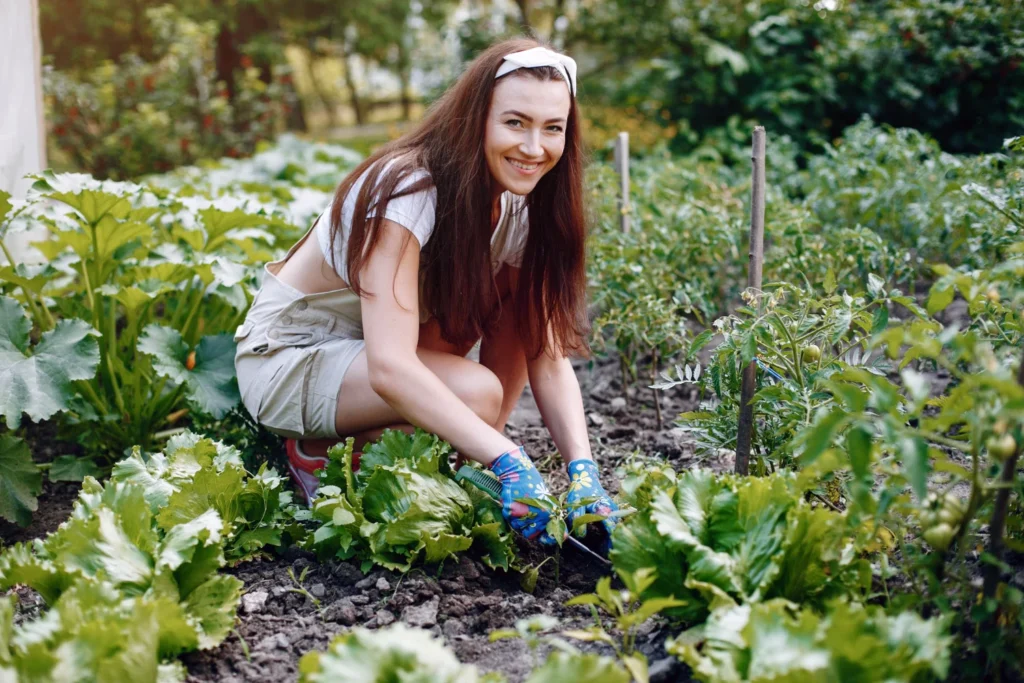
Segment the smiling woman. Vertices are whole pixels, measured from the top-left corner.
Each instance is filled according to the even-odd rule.
[[[291,472],[307,501],[314,494],[325,447],[351,435],[358,449],[390,427],[411,432],[416,425],[449,441],[462,455],[491,467],[503,482],[503,513],[515,529],[549,544],[547,511],[517,500],[549,497],[544,481],[524,451],[501,433],[528,380],[544,421],[573,475],[593,483],[569,492],[571,514],[608,514],[615,506],[600,485],[590,450],[580,390],[568,355],[587,351],[584,251],[583,166],[574,60],[525,38],[495,44],[470,64],[455,84],[436,102],[416,130],[378,150],[341,181],[332,203],[282,261],[268,264],[263,285],[238,333],[236,365],[243,402],[257,421],[286,437]],[[479,364],[464,357],[478,339],[481,343]]]

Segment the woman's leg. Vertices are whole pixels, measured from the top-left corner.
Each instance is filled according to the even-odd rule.
[[[515,329],[511,292],[513,285],[510,268],[504,267],[496,278],[499,294],[502,299],[502,313],[495,326],[482,340],[479,364],[464,358],[473,345],[458,347],[443,339],[435,319],[420,326],[418,356],[455,394],[483,420],[502,431],[527,382],[527,370],[525,352]],[[413,434],[413,428],[370,388],[365,352],[361,352],[351,364],[345,375],[338,399],[336,418],[336,428],[339,434],[354,437],[354,450],[361,450],[365,444],[377,440],[385,429],[399,429]],[[324,455],[327,449],[336,442],[327,438],[302,441],[303,450],[310,455]]]
[[[527,365],[524,347],[515,329],[515,318],[513,308],[513,300],[508,282],[510,269],[506,266],[499,275],[499,286],[505,285],[500,316],[494,328],[485,335],[481,343],[480,352],[480,364],[489,369],[499,380],[502,387],[502,402],[498,417],[493,424],[498,431],[503,430],[511,413],[520,399],[528,379]]]
[[[361,352],[352,363],[345,375],[338,399],[336,418],[336,428],[339,434],[353,437],[355,450],[360,450],[364,444],[377,439],[385,428],[400,429],[411,433],[414,429],[371,388],[365,352]],[[420,347],[416,350],[420,360],[484,421],[493,425],[498,419],[502,404],[502,386],[495,374],[482,365],[455,354]],[[303,448],[312,456],[314,445],[303,441]]]

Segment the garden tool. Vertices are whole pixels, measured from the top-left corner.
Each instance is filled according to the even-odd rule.
[[[466,481],[479,489],[496,501],[500,501],[502,485],[497,479],[480,470],[474,468],[468,465],[463,465],[456,473],[455,477],[457,481]],[[586,554],[606,567],[611,567],[612,563],[594,551],[570,533],[566,535],[566,540],[575,548]]]

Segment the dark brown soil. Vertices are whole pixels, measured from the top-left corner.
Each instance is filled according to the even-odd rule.
[[[0,518],[0,548],[15,543],[44,537],[69,518],[73,504],[81,487],[80,483],[66,482],[50,482],[44,474],[42,491],[38,497],[38,508],[33,514],[31,523],[26,527],[21,527]],[[47,463],[62,455],[77,453],[80,449],[77,444],[70,444],[57,439],[55,424],[49,421],[36,424],[28,423],[25,437],[31,449],[33,460],[38,463]]]

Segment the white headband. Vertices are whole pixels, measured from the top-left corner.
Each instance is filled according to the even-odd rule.
[[[542,47],[536,47],[526,50],[506,55],[495,76],[496,79],[506,74],[521,68],[535,68],[545,66],[555,67],[562,75],[569,87],[571,93],[574,97],[576,93],[576,63],[572,58]]]

